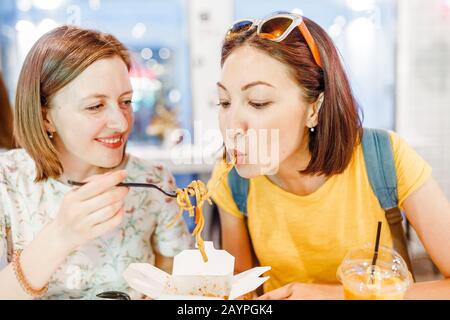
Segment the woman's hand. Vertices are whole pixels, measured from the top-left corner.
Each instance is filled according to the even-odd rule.
[[[69,251],[116,228],[121,223],[124,213],[124,199],[129,190],[127,187],[116,187],[117,184],[123,181],[126,176],[126,171],[122,170],[101,175],[97,175],[89,178],[89,182],[82,186],[67,193],[64,197],[61,207],[55,220],[52,224],[60,240]]]
[[[90,240],[100,236],[117,227],[122,221],[124,211],[123,207],[124,199],[128,192],[128,188],[115,186],[126,177],[126,171],[118,171],[109,174],[94,176],[90,178],[88,183],[77,189],[72,190],[65,195],[56,219],[45,227],[37,236],[23,251],[21,257],[21,266],[26,279],[33,288],[41,288],[45,286],[53,274],[75,248]],[[16,277],[12,264],[10,264],[0,271],[0,299],[28,299],[32,298],[23,290]]]
[[[313,284],[309,284],[294,282],[289,284],[275,290],[269,292],[257,298],[257,300],[334,300],[343,299],[343,290],[342,286],[336,285]]]
[[[252,300],[257,298],[257,295],[255,291],[250,291],[252,292],[247,293],[236,298],[235,300]]]

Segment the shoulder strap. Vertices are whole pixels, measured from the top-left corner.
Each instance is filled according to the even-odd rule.
[[[402,224],[403,217],[398,206],[398,197],[397,180],[393,152],[388,131],[376,129],[369,129],[365,128],[363,132],[362,145],[367,174],[373,191],[385,213],[386,218],[388,222],[393,241],[393,247],[404,259],[412,274],[412,267],[408,252],[406,239]]]
[[[380,204],[384,210],[397,207],[398,201],[397,184],[397,180],[395,167],[392,148],[388,131],[373,129],[364,129],[362,141],[363,150],[366,168],[370,183],[373,190],[377,197]]]
[[[237,206],[243,215],[247,217],[247,201],[249,186],[249,180],[240,176],[234,167],[229,173],[227,178],[228,180],[228,184],[230,188],[233,198]]]
[[[247,201],[249,189],[249,180],[238,175],[235,167],[229,173],[227,178],[229,187],[231,191],[235,203],[242,214],[246,217],[248,216],[247,205]],[[253,262],[254,266],[259,266],[260,264],[254,250],[252,239],[250,242],[250,249]],[[251,237],[247,227],[247,233],[251,240]]]

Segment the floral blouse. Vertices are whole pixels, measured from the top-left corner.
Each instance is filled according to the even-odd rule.
[[[155,189],[141,188],[131,188],[125,200],[125,215],[121,225],[113,231],[87,243],[71,253],[50,279],[48,292],[43,299],[96,299],[96,294],[104,291],[115,290],[128,293],[132,298],[141,298],[141,294],[128,287],[121,274],[131,262],[147,262],[154,263],[154,253],[156,249],[163,256],[172,257],[180,251],[191,247],[192,241],[185,224],[182,218],[169,229],[168,225],[177,214],[178,208],[175,199],[166,197]],[[17,149],[0,154],[0,270],[10,262],[13,250],[26,247],[48,223],[55,219],[64,195],[71,187],[53,179],[49,179],[45,182],[35,183],[35,163],[23,149]],[[169,191],[176,188],[173,176],[161,166],[130,156],[126,168],[128,174],[126,181],[154,183]]]

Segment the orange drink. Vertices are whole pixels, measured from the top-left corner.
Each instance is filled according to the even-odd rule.
[[[392,249],[382,246],[379,251],[376,266],[372,266],[372,261],[373,249],[368,246],[350,252],[344,259],[342,263],[338,269],[337,276],[344,288],[344,296],[346,300],[402,300],[406,291],[412,283],[412,277],[402,257]]]

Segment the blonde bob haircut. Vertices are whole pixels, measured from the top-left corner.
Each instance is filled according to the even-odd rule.
[[[92,30],[84,29],[74,26],[61,26],[43,35],[34,45],[26,57],[19,78],[16,94],[14,124],[14,135],[19,145],[24,148],[34,161],[36,166],[36,173],[35,182],[45,181],[49,178],[57,178],[62,174],[63,170],[57,151],[52,141],[49,137],[44,124],[44,112],[49,108],[51,100],[54,95],[78,76],[93,63],[101,59],[116,57],[122,58],[129,71],[131,66],[129,54],[124,45],[111,35]]]

